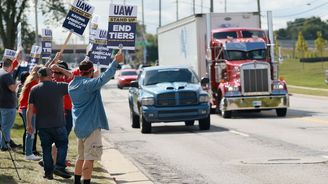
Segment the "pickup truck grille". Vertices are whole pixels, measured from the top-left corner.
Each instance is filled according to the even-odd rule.
[[[197,96],[198,95],[194,92],[190,91],[180,91],[178,92],[162,93],[157,96],[157,105],[160,106],[168,106],[185,105],[194,105],[198,103]]]
[[[268,63],[264,62],[253,62],[251,63],[245,64],[241,66],[241,77],[242,93],[245,95],[262,95],[269,94],[271,91],[270,78],[270,66]]]

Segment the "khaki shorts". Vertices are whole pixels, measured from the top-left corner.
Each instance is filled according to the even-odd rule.
[[[103,152],[102,139],[101,134],[101,130],[99,129],[97,129],[93,131],[87,138],[81,139],[78,138],[78,155],[77,159],[80,160],[101,160],[101,157]]]

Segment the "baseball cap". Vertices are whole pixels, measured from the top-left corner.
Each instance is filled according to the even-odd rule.
[[[38,71],[38,75],[41,77],[44,77],[51,76],[51,70],[49,68],[45,67],[41,67]]]

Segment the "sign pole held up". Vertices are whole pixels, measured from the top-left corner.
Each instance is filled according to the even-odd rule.
[[[70,31],[64,43],[61,48],[60,53],[61,54],[62,54],[67,45],[68,42],[73,32],[71,31]]]

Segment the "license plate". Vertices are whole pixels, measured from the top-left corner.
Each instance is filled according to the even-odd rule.
[[[262,104],[262,102],[260,101],[253,101],[252,103],[254,107],[260,107]]]

